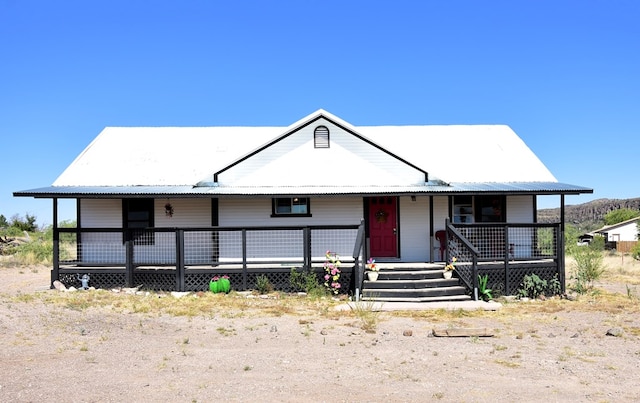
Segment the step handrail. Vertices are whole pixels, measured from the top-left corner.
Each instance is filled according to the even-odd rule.
[[[452,261],[452,251],[457,252],[455,255],[459,264],[471,263],[471,270],[465,270],[457,269],[458,276],[468,289],[472,290],[474,300],[477,301],[479,299],[478,282],[478,260],[480,253],[478,249],[452,225],[449,219],[445,219],[446,237],[446,248],[445,253],[447,262]]]

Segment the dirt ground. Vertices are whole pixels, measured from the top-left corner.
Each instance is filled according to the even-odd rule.
[[[112,305],[78,306],[50,302],[45,296],[60,292],[48,289],[49,269],[42,267],[0,267],[0,335],[2,342],[0,373],[0,402],[147,402],[268,401],[293,402],[309,401],[376,402],[438,401],[447,402],[640,402],[640,289],[635,272],[616,268],[610,279],[623,272],[623,280],[600,282],[596,296],[581,296],[578,301],[560,300],[503,303],[503,308],[494,312],[381,312],[374,333],[364,331],[357,317],[350,313],[330,315],[308,310],[272,315],[244,308],[242,312],[227,308],[196,316],[171,315],[154,312],[130,313]],[[433,329],[453,328],[487,328],[494,337],[433,337]],[[607,335],[607,331],[620,332],[617,336]]]

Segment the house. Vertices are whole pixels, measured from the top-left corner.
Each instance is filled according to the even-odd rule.
[[[355,126],[321,109],[286,127],[106,127],[49,187],[14,192],[15,196],[53,199],[54,224],[57,220],[57,199],[77,200],[77,229],[54,228],[55,253],[52,280],[76,281],[77,274],[88,273],[101,285],[144,284],[152,288],[201,289],[209,276],[222,270],[235,276],[236,288],[252,287],[258,274],[267,273],[276,282],[284,285],[292,267],[319,268],[327,250],[341,254],[345,263],[344,288],[354,292],[361,283],[364,258],[373,257],[379,262],[432,262],[440,260],[440,245],[434,233],[448,230],[447,256],[454,253],[491,261],[529,261],[541,258],[541,238],[553,243],[551,273],[564,274],[560,248],[562,225],[547,227],[536,223],[537,195],[559,195],[563,208],[565,194],[591,193],[592,189],[558,182],[545,166],[507,125],[403,126]]]
[[[629,251],[630,249],[638,240],[640,217],[636,217],[613,225],[608,225],[594,231],[593,233],[604,237],[606,247],[610,249],[617,249],[620,251]]]

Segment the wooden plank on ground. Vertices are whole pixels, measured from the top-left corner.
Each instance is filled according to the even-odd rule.
[[[493,330],[486,328],[446,328],[442,329],[433,329],[433,335],[437,337],[493,337],[494,335]]]

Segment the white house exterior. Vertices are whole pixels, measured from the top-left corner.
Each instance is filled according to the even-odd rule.
[[[613,225],[605,226],[593,232],[604,236],[607,242],[631,242],[638,241],[638,224],[640,221],[640,217],[631,219]]]
[[[125,256],[122,232],[94,232],[90,229],[173,228],[336,226],[365,224],[368,255],[380,261],[426,262],[439,260],[434,233],[444,229],[447,218],[455,223],[536,223],[536,196],[590,193],[591,189],[558,182],[540,160],[507,125],[401,126],[354,126],[322,109],[287,127],[213,127],[105,128],[57,179],[52,186],[17,192],[13,195],[54,199],[54,218],[58,199],[76,199],[78,207],[78,228],[84,230],[78,251],[84,262],[121,264]],[[236,232],[206,234],[196,241],[197,234],[185,234],[184,255],[199,263],[214,256],[221,261],[239,256]],[[149,254],[151,262],[159,264],[170,262],[175,254],[173,237],[164,238],[159,231],[151,242],[138,241],[137,255]],[[301,253],[297,245],[291,250],[272,247],[273,235],[265,233],[246,242],[264,245],[254,251],[250,259],[289,259]],[[515,258],[528,256],[533,242],[520,232],[521,240],[512,242],[510,252]],[[323,256],[328,242],[311,243],[311,256]],[[345,245],[343,255],[352,253]]]

